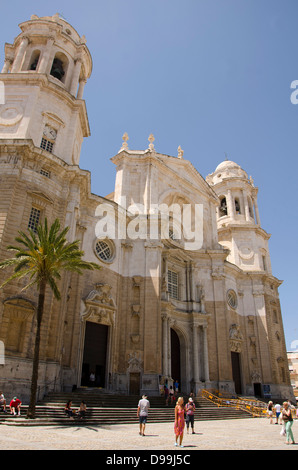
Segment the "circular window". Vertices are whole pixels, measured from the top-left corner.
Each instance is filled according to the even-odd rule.
[[[114,254],[114,249],[112,243],[108,240],[98,240],[95,245],[95,252],[99,259],[103,261],[109,262],[113,260]]]
[[[227,300],[228,304],[232,309],[236,309],[237,307],[237,296],[235,292],[235,291],[230,289],[227,293]]]

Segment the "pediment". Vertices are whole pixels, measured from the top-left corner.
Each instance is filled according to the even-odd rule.
[[[205,195],[213,199],[217,204],[218,200],[218,197],[214,191],[209,185],[200,173],[195,168],[190,161],[174,157],[170,157],[165,155],[157,154],[156,159],[164,165],[170,173],[169,174],[169,182],[173,177],[174,186],[179,179],[182,183],[184,179],[186,189],[191,187],[191,192],[190,197],[193,197],[193,190]],[[162,198],[162,195],[159,196]]]
[[[35,203],[44,206],[44,204],[53,204],[53,200],[45,194],[43,192],[37,191],[28,191],[28,194],[32,197],[33,203]]]

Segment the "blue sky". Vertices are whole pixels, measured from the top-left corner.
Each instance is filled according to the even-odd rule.
[[[293,350],[292,343],[298,339],[297,312],[297,219],[298,209],[295,202],[298,172],[297,155],[298,107],[290,102],[291,82],[298,79],[298,0],[94,0],[76,1],[63,0],[47,2],[39,0],[15,1],[1,1],[0,58],[2,68],[5,41],[11,44],[20,31],[17,24],[30,19],[30,15],[47,16],[59,12],[81,35],[85,35],[93,60],[93,72],[84,92],[92,135],[83,144],[80,167],[92,171],[92,192],[104,196],[114,190],[115,168],[110,159],[121,148],[123,132],[128,132],[130,149],[147,149],[150,132],[155,136],[155,147],[158,152],[176,156],[179,144],[184,151],[184,158],[190,160],[203,177],[213,172],[218,164],[225,159],[225,153],[251,175],[259,189],[258,202],[262,226],[272,236],[269,243],[273,275],[284,281],[279,290],[286,336],[287,350]]]

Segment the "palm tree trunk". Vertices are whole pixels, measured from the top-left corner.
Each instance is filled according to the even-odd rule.
[[[37,391],[38,379],[39,357],[40,346],[41,332],[41,325],[44,307],[45,295],[46,285],[46,281],[42,280],[40,284],[39,293],[38,305],[37,312],[37,325],[34,350],[33,365],[31,384],[31,389],[30,402],[27,413],[27,418],[31,419],[35,419],[35,411]]]

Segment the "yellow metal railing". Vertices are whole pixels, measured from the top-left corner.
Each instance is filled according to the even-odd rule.
[[[255,417],[265,417],[267,414],[267,406],[262,402],[258,400],[248,399],[231,398],[226,395],[224,396],[221,394],[216,395],[208,390],[202,390],[201,395],[208,400],[214,403],[219,407],[232,407],[237,409],[246,411]]]

